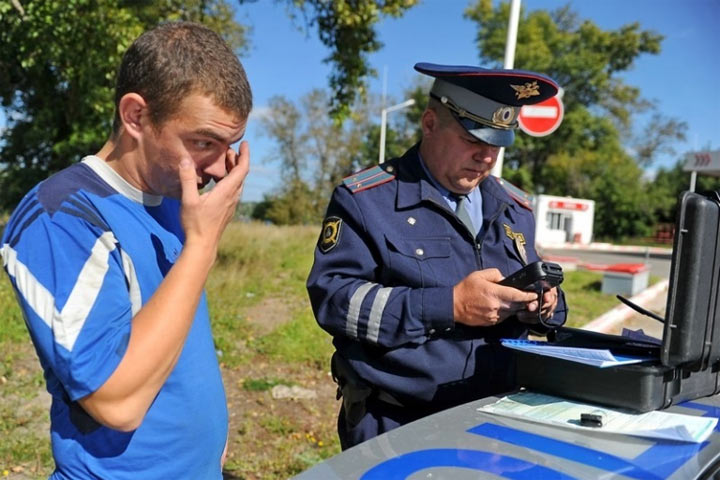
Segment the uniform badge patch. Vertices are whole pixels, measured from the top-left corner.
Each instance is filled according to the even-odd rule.
[[[342,219],[334,216],[329,216],[323,222],[322,229],[318,246],[323,253],[326,253],[336,246],[339,240],[341,227],[342,223]]]
[[[513,241],[516,250],[521,259],[523,264],[527,266],[527,253],[525,247],[526,241],[522,232],[513,232],[511,228],[508,224],[503,223],[506,235]]]

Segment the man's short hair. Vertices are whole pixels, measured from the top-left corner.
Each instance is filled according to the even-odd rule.
[[[125,94],[133,92],[139,94],[148,104],[150,120],[157,129],[178,110],[183,100],[191,93],[198,93],[209,96],[218,106],[235,114],[241,119],[247,118],[252,108],[252,93],[244,70],[236,55],[220,36],[203,25],[189,22],[173,22],[160,25],[144,33],[133,42],[124,55],[117,76],[115,96],[116,113],[113,123],[113,135],[118,134],[121,124],[118,109],[120,100]]]
[[[427,109],[435,111],[438,122],[439,127],[446,127],[456,121],[452,115],[449,109],[438,100],[432,97],[429,97],[428,102]]]

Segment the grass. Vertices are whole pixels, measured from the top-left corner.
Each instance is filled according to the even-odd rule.
[[[284,380],[280,379],[272,378],[261,378],[257,379],[245,379],[243,382],[243,388],[248,391],[253,391],[255,392],[271,390],[274,386],[279,385],[292,386],[292,382],[288,382]]]
[[[621,303],[613,294],[601,294],[602,272],[579,270],[564,273],[565,279],[562,286],[569,308],[567,326],[574,327],[579,327],[586,324]],[[661,277],[651,276],[648,283],[653,284],[659,281]]]
[[[334,423],[337,409],[327,372],[332,348],[330,336],[316,326],[304,287],[320,227],[276,227],[262,224],[237,222],[230,225],[223,238],[217,261],[206,286],[216,344],[223,369],[231,412],[231,448],[226,469],[229,478],[272,479],[288,478],[339,452]],[[52,469],[47,422],[47,405],[42,403],[44,382],[6,274],[0,280],[0,450],[0,474],[19,467],[32,478],[46,478]],[[567,273],[563,286],[570,305],[570,324],[578,327],[619,304],[614,296],[600,294],[601,273],[578,271]],[[300,386],[319,390],[324,383],[325,389],[316,399],[282,402],[272,399],[271,390],[274,385]]]
[[[33,352],[27,345],[13,340],[18,340],[18,336],[10,336],[7,340],[3,334],[0,346],[0,420],[0,475],[11,471],[31,476],[30,478],[46,478],[53,463],[49,445],[49,437],[45,419],[48,417],[48,407],[42,395],[44,391],[44,379],[35,359],[29,353]],[[3,280],[0,289],[4,291],[9,289],[7,280]]]
[[[265,299],[270,298],[281,299],[287,304],[285,309],[293,322],[307,322],[308,307],[306,299],[305,280],[312,263],[312,254],[317,236],[317,228],[305,227],[277,227],[256,223],[250,224],[232,223],[226,231],[219,250],[218,259],[206,286],[216,345],[223,353],[223,362],[229,366],[241,365],[251,360],[252,356],[247,347],[251,350],[266,343],[256,338],[245,313]],[[317,352],[315,345],[307,345],[304,341],[317,339],[318,336],[296,340],[289,339],[298,349],[309,348]]]
[[[329,357],[333,350],[331,342],[331,337],[318,327],[311,312],[308,308],[290,322],[281,326],[270,334],[259,339],[255,344],[258,351],[268,355],[276,360],[291,363],[304,363],[320,368],[327,364]]]
[[[562,286],[568,306],[568,315],[567,326],[576,327],[584,325],[617,305],[619,302],[614,295],[607,295],[600,293],[602,281],[602,273],[578,270],[565,272],[565,280]]]

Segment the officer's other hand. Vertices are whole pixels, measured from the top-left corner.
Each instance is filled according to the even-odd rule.
[[[182,160],[179,169],[179,174],[182,191],[181,200],[181,219],[186,238],[185,245],[197,245],[215,252],[223,231],[233,216],[243,188],[244,182],[249,170],[249,147],[247,142],[242,142],[238,152],[228,149],[225,160],[227,175],[218,181],[212,189],[201,194],[197,188],[197,175],[193,161],[188,158]]]
[[[540,314],[544,320],[549,319],[553,314],[557,306],[558,299],[557,288],[553,286],[553,288],[543,293],[543,302],[541,308]],[[533,324],[538,323],[538,313],[537,315],[538,302],[537,295],[534,300],[526,304],[526,309],[518,312],[517,315],[518,320],[524,323]]]
[[[457,284],[453,289],[454,321],[471,326],[489,326],[496,325],[519,311],[525,310],[529,303],[537,300],[537,294],[520,290],[510,287],[503,286],[498,284],[504,277],[499,270],[493,268],[473,272]]]

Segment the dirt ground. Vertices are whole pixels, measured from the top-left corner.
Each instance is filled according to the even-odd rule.
[[[332,447],[336,440],[335,420],[338,404],[335,398],[335,385],[325,372],[311,371],[259,362],[248,369],[243,367],[233,370],[223,369],[230,416],[230,448],[226,465],[226,479],[240,478],[250,480],[268,478],[287,478],[291,474],[295,474],[322,460],[320,452]],[[288,379],[294,384],[302,387],[301,394],[314,395],[310,398],[273,398],[272,391],[247,391],[242,386],[244,379],[249,377],[257,378],[280,377]]]

